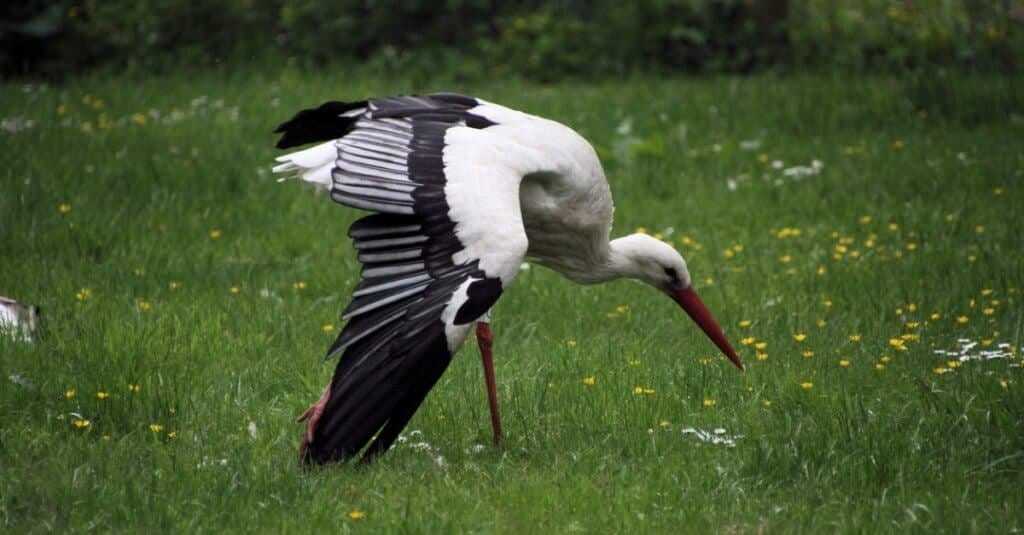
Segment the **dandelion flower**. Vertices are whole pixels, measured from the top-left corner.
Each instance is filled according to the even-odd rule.
[[[852,342],[857,343],[855,342],[860,342],[861,338],[861,334],[857,333],[848,336],[848,339]]]
[[[930,315],[930,319],[933,320],[937,320],[941,318],[941,314],[937,313],[933,313]]]
[[[209,237],[214,240],[219,239],[222,235],[222,231],[218,229],[214,229],[209,232]]]
[[[768,359],[768,355],[765,353],[761,352],[757,352],[756,355],[756,359],[759,361],[764,361]]]
[[[172,439],[176,439],[177,437],[177,431],[172,431],[167,434],[168,439],[169,438]]]
[[[172,281],[169,283],[169,287],[172,291],[173,290],[179,289],[181,287],[181,283],[177,281]]]
[[[841,359],[839,362],[839,366],[843,367],[847,367],[850,365],[850,361],[846,359]]]
[[[742,328],[746,328],[750,326],[752,324],[751,320],[742,320],[738,322],[738,326]]]
[[[802,352],[802,356],[805,358],[810,358],[814,356],[814,351],[810,350],[806,350]]]
[[[765,407],[770,407],[772,402],[771,401],[771,400],[766,399],[762,401]]]
[[[576,347],[577,345],[577,341],[573,339],[570,339],[566,341],[566,345],[570,347]]]
[[[982,310],[982,313],[985,315],[993,315],[995,311],[995,309],[990,307]]]
[[[307,286],[306,282],[302,281],[298,281],[293,284],[293,288],[296,290],[302,290],[307,288]]]
[[[813,388],[813,383],[809,381],[805,381],[800,384],[800,387],[803,389],[808,390],[812,388]]]
[[[867,224],[871,222],[872,218],[870,215],[863,215],[858,220],[860,224]]]
[[[884,364],[880,363],[876,363],[875,365],[875,369],[879,371],[880,371],[884,370],[885,366]]]
[[[153,423],[149,425],[149,429],[153,432],[155,433],[159,433],[163,431],[164,427],[163,425],[157,423]]]
[[[150,302],[143,300],[139,299],[137,303],[138,308],[142,311],[146,311],[150,310],[151,306],[152,306]]]
[[[353,510],[348,513],[349,518],[356,521],[363,519],[365,517],[365,513],[361,511],[357,510]]]
[[[986,227],[982,225],[977,225],[975,228],[975,232],[978,234],[982,234],[986,232]]]
[[[704,399],[703,402],[703,406],[708,407],[712,407],[716,406],[717,402],[715,399]]]
[[[230,289],[230,293],[233,294],[237,294],[240,292],[240,288],[237,286],[232,286]]]
[[[789,255],[784,255],[778,258],[781,263],[790,263],[791,261],[791,256]]]
[[[962,315],[957,317],[956,322],[959,324],[965,324],[969,321],[967,316]]]
[[[986,297],[992,295],[994,291],[992,289],[986,288],[981,290],[981,295]]]
[[[108,398],[110,394],[106,392],[100,391],[98,392],[97,392],[96,396],[99,400],[103,400]]]
[[[758,342],[754,344],[755,349],[759,350],[763,350],[767,347],[767,342]]]
[[[83,429],[88,427],[91,425],[91,421],[87,419],[77,418],[73,420],[73,424],[76,428]]]
[[[74,389],[70,389],[65,392],[64,395],[66,399],[71,399],[75,397],[76,396],[76,392]]]
[[[756,340],[755,337],[745,337],[740,340],[741,344],[744,345],[749,345],[753,344]]]
[[[596,382],[596,381],[594,376],[590,376],[583,379],[583,383],[587,386],[594,386]]]
[[[793,338],[796,342],[801,343],[806,339],[806,335],[802,333],[797,333],[793,335]]]
[[[335,329],[333,324],[326,324],[322,326],[322,330],[325,332],[331,332]]]
[[[126,386],[130,392],[136,392],[136,393],[141,391],[141,384],[130,383]]]
[[[62,214],[66,214],[70,212],[72,208],[70,204],[65,203],[61,203],[58,208],[59,212]]]

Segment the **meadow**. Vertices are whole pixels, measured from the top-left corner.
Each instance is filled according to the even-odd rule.
[[[385,77],[338,68],[321,72],[249,69],[133,78],[93,75],[55,84],[0,82],[0,257],[0,294],[42,307],[42,320],[32,343],[0,337],[0,524],[7,531],[182,531],[605,532],[644,530],[663,532],[1018,532],[1024,528],[1024,374],[1022,362],[1024,214],[1024,80],[1018,77],[960,75],[641,78],[546,85],[500,80],[473,82]],[[685,255],[698,290],[748,365],[740,374],[672,302],[635,283],[579,287],[538,266],[527,266],[493,311],[496,368],[506,430],[502,446],[492,446],[483,378],[475,346],[467,344],[412,421],[396,447],[372,466],[303,469],[297,464],[298,414],[318,397],[335,364],[324,359],[359,269],[344,232],[360,214],[270,175],[276,123],[325,100],[444,90],[459,91],[566,122],[592,141],[604,162],[616,203],[615,236],[640,229],[671,243]]]

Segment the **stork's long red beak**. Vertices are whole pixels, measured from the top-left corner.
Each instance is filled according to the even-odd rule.
[[[741,371],[745,370],[744,365],[714,319],[693,288],[689,287],[674,292],[674,298],[692,319],[732,362]]]

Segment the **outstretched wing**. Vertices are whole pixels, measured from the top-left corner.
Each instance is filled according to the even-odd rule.
[[[378,212],[355,222],[348,231],[363,265],[362,278],[342,316],[347,323],[327,354],[342,354],[331,382],[329,399],[306,452],[306,460],[321,462],[345,459],[357,454],[377,435],[363,456],[366,460],[386,450],[393,443],[463,343],[473,323],[493,305],[516,274],[527,247],[519,205],[519,182],[529,172],[526,148],[488,129],[496,124],[484,114],[528,122],[529,116],[501,108],[505,114],[487,110],[487,104],[461,95],[443,94],[418,97],[392,97],[351,104],[333,103],[302,112],[279,128],[284,134],[279,146],[314,141],[318,134],[338,137],[328,143],[279,158],[278,172],[298,171],[302,179],[324,185],[327,171],[332,199],[342,204]]]

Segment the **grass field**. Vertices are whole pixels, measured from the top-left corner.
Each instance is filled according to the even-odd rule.
[[[1024,227],[1024,80],[994,77],[871,79],[820,76],[661,80],[652,78],[547,86],[498,81],[470,84],[363,77],[338,69],[328,74],[291,71],[182,75],[143,79],[83,78],[61,85],[1,84],[0,293],[43,308],[34,343],[0,339],[0,525],[11,531],[335,531],[470,532],[608,531],[771,532],[981,531],[1018,532],[1024,528],[1024,375],[1021,364]],[[672,302],[635,283],[580,288],[539,267],[525,270],[494,310],[497,372],[505,419],[505,443],[492,447],[483,379],[475,347],[467,344],[405,431],[405,440],[371,467],[301,470],[296,462],[300,412],[319,395],[335,364],[322,360],[359,269],[344,232],[359,215],[294,183],[280,184],[267,172],[275,151],[271,129],[296,110],[327,100],[437,90],[462,91],[563,121],[590,138],[603,158],[616,201],[616,236],[642,227],[683,251],[699,291],[749,366],[739,374]]]

